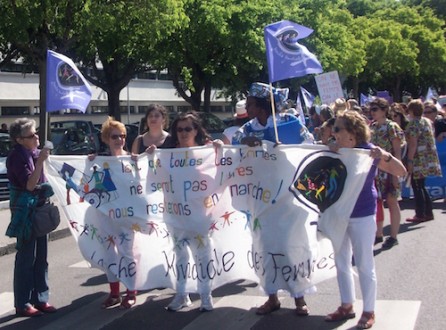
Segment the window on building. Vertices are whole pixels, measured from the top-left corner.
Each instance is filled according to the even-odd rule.
[[[128,106],[120,106],[120,112],[123,113],[128,113]],[[135,113],[135,106],[130,106],[130,113]]]
[[[1,107],[1,115],[11,115],[15,116],[22,115],[30,115],[30,107],[22,106],[13,106],[9,107],[7,106],[3,106],[5,107]]]
[[[99,114],[104,113],[108,113],[108,106],[91,106],[91,112],[93,113],[97,113]]]

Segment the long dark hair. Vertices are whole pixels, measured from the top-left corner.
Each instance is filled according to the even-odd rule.
[[[193,127],[197,130],[197,134],[195,138],[196,144],[201,146],[206,144],[208,141],[212,140],[210,136],[207,132],[203,126],[198,114],[192,111],[192,112],[181,113],[173,122],[172,124],[170,133],[173,141],[173,145],[178,145],[178,141],[177,128],[179,122],[186,120],[191,120]]]

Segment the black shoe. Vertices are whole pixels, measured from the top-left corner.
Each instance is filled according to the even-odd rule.
[[[378,244],[383,242],[383,236],[376,236],[375,238],[374,245]]]
[[[382,249],[389,249],[399,244],[397,239],[396,239],[392,237],[388,237],[384,243],[383,242]]]

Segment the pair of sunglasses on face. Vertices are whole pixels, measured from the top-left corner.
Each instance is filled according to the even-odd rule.
[[[180,133],[184,131],[189,133],[190,132],[195,128],[191,127],[184,127],[186,128],[181,127],[177,127],[176,130],[176,132]]]
[[[121,139],[125,139],[126,137],[126,135],[124,134],[115,134],[110,136],[112,140],[116,140],[120,138]]]

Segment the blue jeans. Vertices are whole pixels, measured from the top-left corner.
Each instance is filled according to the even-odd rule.
[[[14,273],[14,303],[16,308],[21,309],[25,308],[28,304],[39,304],[48,302],[49,297],[48,278],[47,247],[47,236],[37,238],[32,237],[30,241],[24,243],[22,247],[16,253]]]

